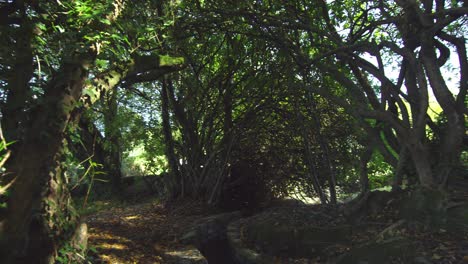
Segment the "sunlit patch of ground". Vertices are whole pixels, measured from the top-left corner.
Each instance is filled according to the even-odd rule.
[[[207,263],[198,250],[192,247],[180,244],[178,238],[181,237],[185,230],[198,219],[206,215],[202,210],[197,210],[196,206],[188,206],[184,209],[168,211],[156,202],[150,202],[148,203],[130,206],[122,206],[105,210],[92,214],[87,217],[87,221],[89,228],[89,244],[96,249],[100,263],[131,263],[145,264],[148,263],[170,263],[174,264]]]
[[[135,216],[130,216],[124,217],[124,219],[129,221],[132,220],[137,220],[141,218],[140,216],[134,215]]]

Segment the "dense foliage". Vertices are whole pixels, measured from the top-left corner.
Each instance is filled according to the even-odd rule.
[[[84,195],[115,193],[123,198],[129,176],[156,179],[157,187],[168,201],[189,198],[230,209],[254,208],[276,197],[293,197],[335,205],[339,199],[351,194],[391,185],[394,189],[419,187],[447,192],[466,162],[466,126],[468,78],[466,39],[468,6],[466,1],[397,0],[393,1],[308,0],[298,1],[147,1],[104,0],[53,1],[14,0],[0,2],[0,80],[1,120],[6,142],[13,142],[0,187],[1,202],[8,208],[1,213],[0,245],[4,252],[1,261],[12,263],[19,260],[52,263],[64,247],[69,247],[79,221],[70,198],[69,187]],[[3,189],[14,181],[7,198]]]

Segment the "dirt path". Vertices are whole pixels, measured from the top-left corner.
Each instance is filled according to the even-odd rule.
[[[148,202],[143,204],[114,208],[98,212],[85,218],[89,229],[89,244],[97,250],[97,258],[96,263],[136,263],[140,264],[159,263],[200,264],[206,262],[198,250],[190,246],[182,245],[179,240],[186,230],[197,220],[207,215],[207,211],[194,203],[188,203],[174,208],[169,211],[156,202]]]
[[[193,247],[182,244],[179,239],[199,220],[209,215],[220,213],[208,210],[198,203],[193,202],[176,204],[168,210],[156,202],[148,202],[129,206],[122,206],[100,211],[87,217],[86,221],[89,228],[89,245],[97,250],[96,259],[91,263],[136,263],[141,264],[158,263],[181,264],[203,264],[207,263],[199,251]],[[468,235],[462,232],[456,236],[444,229],[426,229],[413,225],[402,225],[391,229],[391,233],[397,236],[406,238],[414,242],[415,252],[419,259],[417,263],[441,263],[445,264],[468,263]],[[364,219],[361,223],[367,223],[367,229],[361,233],[353,235],[351,244],[358,245],[370,241],[380,234],[390,226],[398,220],[392,218],[396,215],[396,211],[390,208],[383,213],[374,214]],[[279,213],[279,215],[270,215],[275,219],[292,217],[291,221],[302,221],[302,219],[294,219],[294,214],[288,213]],[[346,247],[333,249],[341,254],[350,249]],[[310,224],[310,220],[302,224],[295,224],[298,226]]]

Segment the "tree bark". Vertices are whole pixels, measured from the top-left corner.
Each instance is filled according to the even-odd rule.
[[[82,54],[82,56],[65,63],[59,72],[47,86],[42,104],[32,111],[32,117],[25,133],[25,139],[15,154],[14,163],[6,169],[16,177],[16,181],[12,188],[12,194],[9,200],[7,218],[0,236],[2,253],[0,257],[0,263],[53,263],[59,248],[70,236],[75,222],[75,216],[71,208],[69,192],[64,186],[63,174],[60,165],[63,146],[64,133],[72,111],[80,97],[88,72],[88,68],[94,57],[90,54]]]
[[[409,140],[408,150],[411,155],[411,158],[414,164],[421,186],[428,189],[437,189],[437,183],[434,177],[433,178],[433,173],[430,159],[429,155],[430,155],[429,151],[428,146],[422,143],[415,137],[410,139]]]
[[[97,128],[93,122],[88,118],[86,112],[78,116],[73,122],[78,123],[77,133],[79,134],[80,142],[73,142],[72,138],[67,134],[67,140],[68,146],[71,151],[75,157],[82,161],[91,157],[93,161],[97,163],[102,165],[104,171],[110,171],[105,158],[108,155],[105,150],[104,145],[105,140],[101,133]]]
[[[316,194],[319,198],[322,204],[327,204],[328,202],[327,198],[320,183],[319,178],[314,160],[309,137],[309,129],[305,125],[304,117],[296,99],[295,104],[296,117],[301,127],[301,132],[303,146],[304,150],[303,157],[307,175],[310,180],[312,181],[312,185]]]
[[[394,190],[401,189],[402,183],[403,185],[404,170],[408,161],[409,157],[407,148],[403,147],[399,154],[398,161],[394,174],[394,176],[392,184],[392,189]]]
[[[230,182],[228,178],[233,173],[229,171],[232,169],[231,160],[231,153],[233,142],[233,102],[232,98],[233,94],[232,75],[228,72],[226,78],[223,73],[222,79],[219,83],[218,87],[219,95],[222,96],[223,116],[223,136],[221,142],[221,147],[220,162],[216,165],[219,166],[217,175],[207,175],[211,178],[205,181],[205,189],[209,190],[208,204],[219,204],[224,191],[228,190]],[[228,40],[228,46],[232,51],[235,44],[236,45],[232,38],[229,35]],[[227,64],[228,69],[232,69],[235,61],[229,56]]]
[[[161,90],[161,112],[163,132],[165,141],[165,150],[169,165],[169,175],[166,183],[168,190],[169,199],[173,199],[177,197],[181,194],[181,186],[179,186],[181,178],[176,153],[175,155],[174,142],[170,121],[169,106],[169,101],[167,89],[167,80],[163,80]]]
[[[361,194],[365,194],[366,193],[370,190],[368,174],[368,163],[372,157],[373,150],[372,146],[368,146],[363,152],[361,155],[360,160],[360,167],[359,173],[360,171],[360,176]]]
[[[465,136],[465,120],[464,116],[466,112],[466,107],[464,104],[458,105],[447,86],[441,72],[440,68],[437,63],[437,59],[436,52],[433,45],[425,42],[422,46],[421,55],[423,64],[431,86],[435,96],[440,105],[447,120],[447,124],[441,130],[440,141],[440,145],[436,154],[438,158],[437,165],[434,170],[434,175],[439,184],[445,185],[452,169],[459,164],[459,159],[463,144],[463,139]],[[467,69],[462,67],[466,62],[466,54],[458,54],[465,57],[461,59],[461,69]],[[468,84],[461,84],[460,90]],[[461,72],[462,77],[468,73]]]
[[[310,110],[317,112],[316,103],[314,99],[312,94],[309,94],[309,102],[312,109],[309,109],[309,113],[311,113],[313,117],[316,134],[322,153],[322,161],[323,165],[326,169],[328,178],[330,198],[330,202],[333,206],[337,204],[336,188],[336,177],[332,162],[330,157],[330,153],[327,139],[323,136],[322,131],[322,123],[319,114],[312,114]]]
[[[113,89],[107,91],[103,101],[105,106],[104,117],[105,135],[105,139],[107,143],[104,147],[104,149],[107,149],[108,154],[106,163],[108,166],[108,177],[112,185],[112,189],[115,194],[122,194],[122,190],[121,181],[122,177],[121,168],[121,134],[120,129],[117,124],[118,107],[117,94],[117,89]]]

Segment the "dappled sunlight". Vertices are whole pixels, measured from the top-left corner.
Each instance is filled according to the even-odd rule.
[[[128,249],[128,246],[121,244],[115,244],[103,243],[97,246],[100,248],[107,249],[112,249],[123,250]]]
[[[134,215],[135,216],[129,216],[123,218],[126,220],[137,220],[141,218],[142,217],[138,216]]]
[[[116,236],[116,235],[109,232],[105,232],[101,229],[90,229],[90,231],[92,231],[89,236],[90,239],[101,241],[118,241],[126,243],[131,243],[131,241],[127,238],[119,236]]]
[[[468,0],[397,0],[393,1],[311,0],[170,1],[80,0],[43,1],[33,0],[0,0],[0,263],[165,263],[169,264],[300,263],[468,263],[468,175],[467,126],[468,63],[467,58]]]
[[[203,258],[200,254],[198,250],[194,248],[186,248],[188,249],[183,249],[175,251],[167,251],[165,254],[171,257],[180,258],[178,259],[185,260],[203,260]]]
[[[159,204],[152,202],[147,203],[122,207],[116,207],[101,211],[93,215],[87,216],[87,222],[89,226],[89,244],[98,250],[97,257],[106,263],[205,263],[203,257],[196,248],[180,244],[178,239],[184,231],[189,226],[203,215],[190,215],[198,210],[198,206],[192,203],[184,207],[179,210],[169,211],[165,209]],[[192,217],[185,217],[188,215]]]

